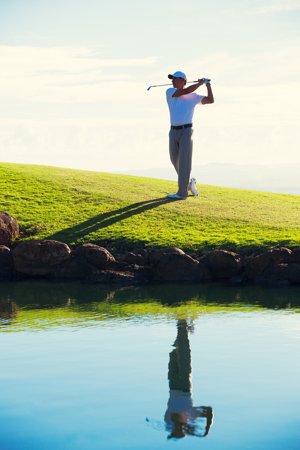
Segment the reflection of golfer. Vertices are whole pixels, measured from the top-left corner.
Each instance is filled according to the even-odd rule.
[[[166,197],[179,200],[188,198],[188,189],[192,191],[193,195],[198,196],[198,191],[196,185],[196,181],[193,177],[190,181],[193,145],[192,136],[193,132],[192,123],[193,115],[195,106],[200,103],[205,104],[214,103],[214,98],[209,80],[199,79],[197,83],[185,88],[187,80],[186,75],[182,72],[178,71],[168,76],[172,81],[173,87],[166,90],[166,95],[170,113],[171,127],[169,135],[169,149],[171,161],[178,175],[178,189],[177,193],[169,195]],[[193,92],[205,83],[207,87],[207,96],[202,96]]]
[[[165,418],[166,428],[170,433],[168,438],[181,438],[187,435],[192,435],[200,437],[204,437],[208,434],[212,421],[212,408],[203,406],[201,407],[193,407],[191,388],[191,353],[188,335],[188,326],[186,320],[178,320],[177,329],[177,337],[174,344],[175,348],[170,354],[168,375],[170,392]]]

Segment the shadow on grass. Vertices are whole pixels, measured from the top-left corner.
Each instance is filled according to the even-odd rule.
[[[72,227],[67,228],[51,235],[46,238],[49,239],[59,240],[69,238],[68,240],[75,242],[89,234],[100,229],[108,227],[123,220],[152,209],[164,204],[174,202],[174,200],[163,197],[164,198],[159,198],[131,204],[125,207],[113,210],[106,213],[100,214]]]

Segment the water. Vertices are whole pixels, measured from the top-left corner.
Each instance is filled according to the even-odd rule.
[[[0,450],[91,450],[162,449],[166,448],[223,450],[248,449],[295,450],[300,448],[300,391],[299,328],[300,289],[268,289],[189,285],[185,284],[119,288],[68,283],[24,283],[0,285],[0,344],[1,358],[0,381]]]

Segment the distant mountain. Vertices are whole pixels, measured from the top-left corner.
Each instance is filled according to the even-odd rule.
[[[290,194],[300,195],[300,163],[294,164],[283,164],[257,165],[251,164],[247,165],[231,164],[210,164],[195,166],[193,168],[193,174],[196,178],[198,183],[238,188]],[[174,170],[171,166],[168,168],[156,168],[129,170],[126,171],[127,174],[164,179],[171,180],[176,180],[176,174]]]

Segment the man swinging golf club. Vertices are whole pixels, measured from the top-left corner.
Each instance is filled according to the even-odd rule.
[[[211,87],[210,80],[204,78],[200,79],[190,86],[186,87],[187,79],[186,75],[181,70],[167,76],[172,80],[173,87],[166,90],[166,96],[170,114],[171,128],[169,134],[169,149],[171,161],[178,175],[178,189],[177,193],[167,195],[168,199],[181,200],[188,198],[188,190],[190,190],[194,196],[198,195],[195,178],[190,179],[192,160],[193,141],[192,139],[193,129],[192,120],[195,106],[198,104],[209,104],[214,102],[214,99]],[[202,84],[206,84],[207,90],[207,96],[198,95],[195,92]]]

